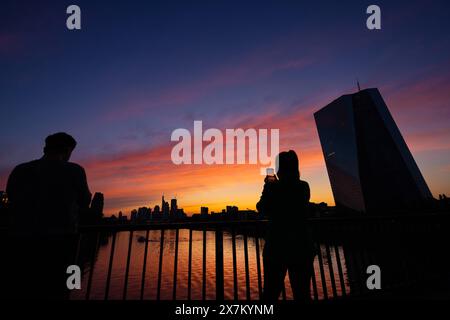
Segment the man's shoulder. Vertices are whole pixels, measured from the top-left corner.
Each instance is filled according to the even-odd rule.
[[[84,174],[85,171],[83,167],[80,165],[76,163],[71,162],[67,162],[66,165],[66,167],[75,172],[82,173]]]
[[[18,172],[25,171],[29,169],[35,168],[38,164],[40,160],[38,159],[27,162],[23,163],[22,163],[14,167],[13,171]]]

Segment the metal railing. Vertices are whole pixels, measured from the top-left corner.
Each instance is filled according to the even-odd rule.
[[[232,236],[234,299],[238,299],[236,237],[238,232],[243,233],[246,277],[246,295],[248,299],[250,295],[249,268],[248,231],[259,232],[265,228],[267,221],[261,220],[254,220],[250,221],[230,221],[200,222],[175,222],[135,225],[131,224],[117,225],[81,226],[79,244],[83,236],[90,235],[96,238],[89,265],[94,266],[99,243],[100,234],[108,234],[112,239],[109,258],[104,299],[108,299],[110,291],[111,276],[115,253],[117,234],[124,231],[129,233],[128,246],[124,279],[123,299],[127,299],[127,293],[132,247],[133,236],[136,231],[145,231],[144,250],[141,279],[140,299],[144,299],[144,293],[147,265],[150,230],[160,230],[160,246],[158,264],[158,275],[156,299],[161,300],[161,279],[164,250],[165,234],[167,230],[175,230],[175,245],[172,296],[175,301],[177,294],[177,280],[179,233],[180,229],[189,229],[188,260],[187,299],[191,300],[192,286],[192,252],[193,230],[201,231],[203,235],[202,246],[202,300],[206,299],[206,259],[207,231],[215,231],[215,282],[216,300],[224,300],[224,279],[223,231],[229,231]],[[259,296],[262,294],[262,279],[259,241],[256,241],[256,249]],[[88,275],[86,294],[85,298],[89,300],[92,287],[93,272],[94,268],[90,267]],[[80,251],[78,248],[77,259]]]
[[[383,291],[412,285],[425,280],[417,277],[435,262],[436,249],[429,252],[416,248],[417,244],[414,240],[417,235],[439,235],[440,238],[431,240],[442,241],[446,239],[444,230],[448,229],[448,216],[427,215],[414,217],[343,218],[337,219],[308,219],[317,250],[314,265],[314,273],[311,280],[311,295],[314,300],[359,296],[372,293],[364,286],[367,276],[365,272],[368,265],[383,262],[393,254],[396,258],[388,263],[387,278],[383,285]],[[248,221],[199,221],[158,223],[138,225],[128,224],[118,225],[85,226],[81,228],[76,260],[80,260],[80,247],[83,237],[89,237],[91,248],[88,260],[91,267],[86,275],[87,281],[84,299],[91,299],[95,261],[101,235],[107,235],[111,240],[104,295],[105,300],[110,299],[111,281],[118,232],[128,232],[128,246],[125,265],[122,298],[127,300],[133,237],[136,231],[145,232],[143,257],[139,299],[145,299],[145,284],[147,272],[150,231],[159,230],[160,234],[159,238],[160,246],[157,273],[156,301],[161,299],[164,246],[166,230],[175,230],[175,245],[173,261],[172,299],[177,300],[178,279],[177,275],[179,264],[179,235],[181,229],[188,229],[189,233],[188,243],[187,300],[193,299],[192,288],[193,231],[202,231],[202,256],[201,299],[206,300],[207,282],[206,264],[207,260],[207,231],[214,231],[215,245],[215,299],[224,301],[224,232],[231,234],[233,287],[232,296],[234,300],[241,299],[238,286],[236,238],[238,234],[242,236],[244,256],[245,284],[245,300],[251,300],[249,256],[255,254],[256,260],[257,297],[261,300],[263,288],[263,276],[261,258],[262,249],[258,240],[263,237],[268,224],[267,220],[252,220]],[[395,278],[396,272],[389,269],[389,265],[396,267],[398,261],[404,264],[400,278]],[[249,237],[256,239],[253,253],[249,251],[248,241]],[[389,241],[398,241],[399,237],[403,239],[402,243],[394,245]],[[286,288],[282,288],[282,299],[286,299]],[[439,249],[435,242],[434,247]]]

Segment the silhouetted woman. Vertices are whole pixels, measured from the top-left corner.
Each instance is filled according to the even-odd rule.
[[[314,248],[305,223],[308,213],[310,190],[307,182],[300,180],[298,156],[291,150],[287,152],[281,152],[278,156],[278,167],[277,178],[273,179],[266,178],[263,192],[257,206],[258,211],[268,217],[270,222],[263,253],[264,271],[264,286],[263,299],[273,301],[278,299],[283,288],[285,275],[289,270],[289,277],[295,301],[296,300],[310,301],[310,281],[313,270]]]

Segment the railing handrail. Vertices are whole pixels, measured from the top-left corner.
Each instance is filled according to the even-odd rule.
[[[227,227],[255,225],[257,224],[264,225],[271,221],[267,219],[250,219],[246,220],[206,220],[184,221],[169,221],[145,223],[138,223],[108,224],[86,225],[80,225],[78,229],[82,232],[91,231],[129,231],[171,229],[191,228],[202,227]],[[428,221],[436,219],[446,219],[450,220],[450,213],[443,213],[431,213],[408,215],[380,216],[362,216],[340,217],[319,217],[307,218],[306,222],[311,225],[337,223],[347,223],[388,222],[394,223],[406,220],[412,222],[416,220],[420,222]]]
[[[177,221],[169,222],[157,222],[146,224],[136,224],[132,223],[116,224],[81,225],[79,227],[79,232],[100,231],[129,231],[152,230],[171,229],[175,229],[203,227],[207,228],[210,227],[224,227],[222,228],[237,226],[242,226],[260,224],[267,224],[270,220],[234,220],[230,221],[191,221],[175,222]]]

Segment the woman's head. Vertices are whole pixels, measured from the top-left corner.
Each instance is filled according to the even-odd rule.
[[[285,151],[280,153],[277,157],[278,168],[277,175],[280,180],[297,180],[300,178],[299,165],[299,161],[297,155],[294,150]]]

